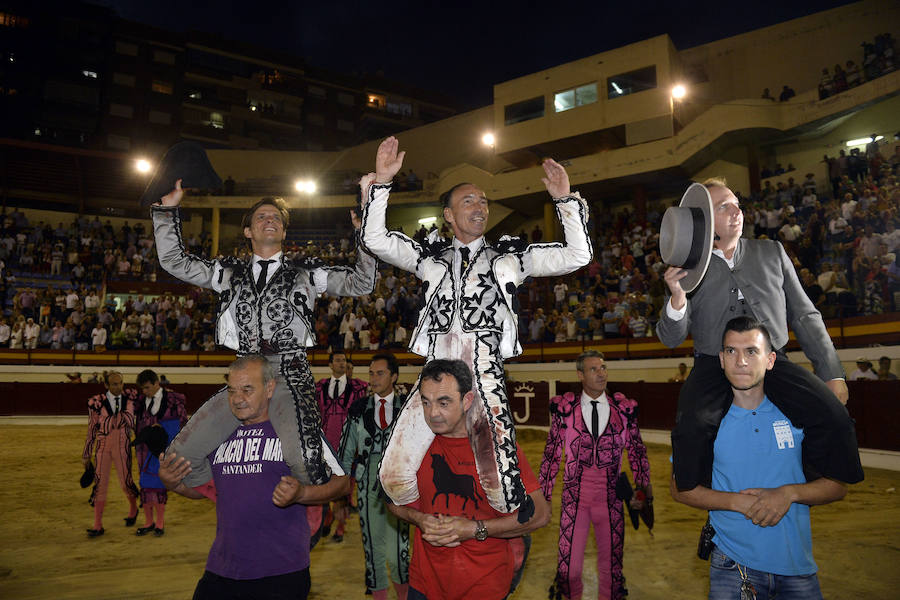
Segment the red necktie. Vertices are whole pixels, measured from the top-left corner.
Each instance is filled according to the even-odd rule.
[[[386,411],[385,405],[386,401],[383,397],[380,400],[379,416],[380,422],[380,427],[383,429],[387,428]]]

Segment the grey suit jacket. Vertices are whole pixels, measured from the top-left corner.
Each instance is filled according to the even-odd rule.
[[[802,288],[793,265],[779,241],[740,239],[734,255],[735,263],[732,271],[721,257],[713,256],[703,281],[687,299],[686,315],[678,322],[669,317],[666,310],[669,300],[667,296],[657,327],[658,338],[668,347],[675,347],[682,343],[690,332],[693,338],[695,352],[715,356],[721,349],[721,341],[725,326],[730,319],[744,314],[753,316],[768,328],[776,349],[781,348],[788,342],[788,323],[795,334],[805,354],[812,362],[816,375],[825,381],[845,376],[844,372],[821,316]],[[738,288],[743,293],[744,301],[738,301]]]

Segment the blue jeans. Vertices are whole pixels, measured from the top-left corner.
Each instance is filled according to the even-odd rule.
[[[777,575],[740,566],[756,590],[757,600],[821,600],[822,596],[816,574],[796,576]],[[739,600],[742,579],[737,563],[714,546],[710,559],[710,585],[709,600]]]

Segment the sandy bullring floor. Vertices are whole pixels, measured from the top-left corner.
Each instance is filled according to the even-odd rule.
[[[203,567],[215,530],[215,507],[207,501],[193,501],[176,496],[170,499],[165,536],[137,538],[133,529],[122,526],[128,507],[120,490],[112,484],[104,521],[106,536],[88,540],[84,530],[91,525],[91,509],[87,504],[88,492],[77,485],[85,427],[69,425],[0,425],[0,507],[3,517],[0,527],[0,598],[12,600],[156,598],[170,600],[190,598]],[[812,509],[814,552],[819,568],[825,598],[886,600],[900,597],[900,502],[896,490],[900,485],[900,473],[870,469],[863,483],[852,486],[844,502]],[[626,531],[625,572],[631,599],[706,598],[708,565],[695,557],[697,536],[705,514],[672,502],[667,491],[669,448],[650,445],[653,484],[656,491],[656,525],[652,539],[644,528]],[[363,565],[358,519],[352,516],[344,543],[323,542],[312,551],[312,599],[364,598]],[[518,600],[547,598],[547,588],[555,572],[560,482],[556,484],[551,525],[535,533],[533,547],[523,582],[514,597]],[[545,433],[524,430],[519,437],[533,469],[538,470]],[[596,598],[595,553],[589,552],[585,598]]]

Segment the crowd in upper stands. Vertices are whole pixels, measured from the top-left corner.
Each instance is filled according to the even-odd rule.
[[[208,351],[214,349],[215,297],[210,291],[194,288],[184,296],[132,297],[118,306],[112,294],[103,294],[105,283],[119,279],[155,281],[165,279],[156,256],[151,229],[141,221],[116,228],[98,218],[79,217],[67,224],[29,223],[20,210],[5,215],[0,233],[0,297],[8,300],[0,326],[0,347],[90,350],[121,349]],[[826,318],[878,314],[899,309],[900,285],[898,210],[900,203],[900,144],[891,155],[873,139],[855,164],[847,157],[826,158],[830,181],[821,183],[808,173],[801,182],[765,182],[761,191],[741,200],[745,216],[745,236],[781,240],[796,268],[806,292]],[[520,340],[526,344],[652,336],[666,293],[657,235],[665,206],[651,204],[645,216],[629,212],[593,211],[591,224],[595,258],[588,266],[566,277],[529,279],[519,291]],[[359,298],[321,298],[316,307],[314,327],[319,348],[374,349],[405,347],[416,322],[421,290],[413,275],[382,265],[375,293]],[[287,246],[289,254],[318,257],[329,263],[353,263],[357,250],[346,236],[329,242]],[[208,257],[211,243],[207,236],[189,235],[185,240],[189,252]],[[518,234],[527,241],[542,241],[543,233],[537,225],[531,232]],[[432,234],[450,236],[446,225],[432,228]],[[424,226],[412,234],[419,241],[429,233]]]
[[[824,99],[886,74],[896,69],[894,42],[891,33],[886,33],[875,36],[874,43],[866,42],[860,44],[863,50],[862,69],[852,60],[847,60],[844,68],[839,63],[834,66],[833,72],[826,67],[822,69],[822,73],[818,88],[819,94],[819,99]]]

